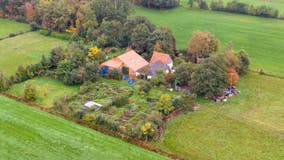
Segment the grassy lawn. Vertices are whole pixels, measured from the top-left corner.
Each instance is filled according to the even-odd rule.
[[[34,78],[36,79],[29,80],[25,82],[13,85],[8,91],[8,93],[9,93],[16,96],[24,98],[23,97],[23,89],[25,84],[28,83],[32,84],[32,85],[36,86],[37,91],[37,95],[38,95],[36,103],[43,105],[47,107],[51,107],[53,103],[53,100],[63,96],[66,95],[78,92],[78,86],[66,86],[62,83],[59,81],[49,78]],[[44,92],[46,92],[46,94],[44,97]]]
[[[193,32],[197,30],[209,31],[215,35],[221,42],[223,48],[227,42],[232,42],[235,50],[244,49],[250,54],[252,63],[251,68],[254,69],[258,69],[262,68],[266,72],[278,75],[284,76],[284,33],[284,21],[282,20],[269,19],[229,13],[198,10],[192,10],[187,7],[181,7],[176,9],[159,11],[136,7],[134,15],[139,15],[146,16],[154,23],[159,26],[167,26],[172,29],[177,40],[177,48],[185,48]]]
[[[28,33],[11,38],[0,41],[0,68],[4,74],[6,76],[10,76],[15,73],[19,65],[27,65],[33,63],[39,62],[43,54],[48,55],[49,55],[50,50],[54,47],[59,45],[61,46],[65,46],[67,42],[57,39],[43,36],[36,32],[31,32],[29,33]]]
[[[284,153],[284,142],[283,138],[284,134],[284,109],[283,107],[284,101],[283,97],[284,93],[284,85],[283,80],[252,74],[250,74],[242,79],[239,86],[242,92],[241,94],[229,100],[229,102],[217,104],[205,101],[201,101],[201,107],[200,111],[179,116],[170,122],[167,127],[166,133],[162,140],[155,144],[161,148],[172,151],[182,156],[194,159],[221,159],[242,160],[240,159],[252,160],[256,159],[261,160],[278,160],[283,159]]]
[[[24,31],[22,32],[30,30],[30,28],[28,24],[20,23],[4,19],[1,19],[0,17],[0,38],[1,38],[9,36],[10,33],[18,33]]]
[[[141,159],[168,159],[166,158],[122,141],[102,134],[92,130],[41,111],[30,108],[22,104],[0,96],[0,153],[2,158],[13,160],[23,159],[27,159],[31,160],[36,159],[46,160],[53,159],[61,159],[63,160],[78,159],[134,159],[132,160]]]

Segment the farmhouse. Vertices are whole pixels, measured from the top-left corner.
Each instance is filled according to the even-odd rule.
[[[165,71],[165,73],[167,73],[171,72],[171,70],[169,66],[163,63],[161,63],[163,62],[159,60],[152,63],[148,63],[150,64],[146,66],[139,70],[139,72],[142,76],[143,75],[149,79],[150,79],[157,74],[158,71],[161,70]]]
[[[157,52],[154,51],[152,57],[150,61],[150,63],[154,63],[158,61],[161,61],[163,64],[168,66],[170,70],[171,69],[173,68],[173,61],[169,55],[169,54]]]
[[[132,79],[136,78],[136,76],[140,75],[139,70],[149,64],[146,60],[133,50],[131,50],[115,58],[109,60],[101,64],[101,66],[105,67],[109,67],[109,70],[118,69],[121,71],[125,68],[128,70],[129,76]]]

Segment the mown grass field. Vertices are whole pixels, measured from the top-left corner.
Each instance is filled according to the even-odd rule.
[[[44,55],[49,55],[50,52],[53,47],[58,46],[66,46],[67,42],[65,41],[50,37],[43,36],[41,35],[37,32],[30,32],[25,34],[10,38],[0,41],[0,68],[6,77],[13,75],[16,71],[19,65],[26,65],[39,62],[43,54]],[[18,26],[19,28],[22,26]]]
[[[197,30],[208,31],[215,35],[222,43],[222,49],[228,42],[232,42],[235,50],[244,49],[250,54],[251,62],[252,60],[251,68],[255,70],[262,69],[266,72],[277,75],[284,76],[284,24],[284,20],[279,20],[256,17],[229,13],[189,9],[189,7],[184,6],[182,7],[170,10],[164,10],[160,11],[136,7],[133,15],[139,15],[148,17],[152,22],[159,26],[168,26],[173,32],[176,38],[178,48],[185,48],[193,32]]]
[[[284,83],[282,79],[277,79],[250,73],[250,74],[242,78],[239,87],[242,92],[241,94],[229,100],[229,102],[217,104],[210,102],[200,101],[201,107],[199,111],[182,115],[176,118],[169,123],[167,127],[166,133],[162,140],[155,144],[161,148],[171,151],[185,157],[193,159],[208,159],[217,160],[221,159],[240,160],[268,160],[281,160],[284,156],[284,107]]]
[[[59,98],[65,95],[68,95],[73,93],[77,93],[79,90],[79,86],[66,86],[61,82],[50,78],[46,78],[45,77],[41,78],[35,78],[31,80],[25,81],[25,82],[13,85],[8,91],[10,94],[23,98],[24,93],[23,91],[25,84],[29,83],[36,87],[37,98],[36,103],[37,103],[44,106],[48,108],[52,107],[54,100]]]
[[[10,33],[16,33],[23,32],[31,30],[30,29],[29,25],[23,23],[19,23],[0,18],[0,38],[3,38],[9,36]]]
[[[150,159],[148,160],[157,159],[168,159],[152,152],[148,151],[114,138],[102,134],[92,130],[41,111],[30,108],[22,104],[0,96],[0,151],[1,159],[17,160],[20,159],[27,159],[31,160],[36,159],[46,160],[55,159],[67,160],[74,159],[115,159],[119,160],[131,159],[135,160],[139,159],[143,160]]]

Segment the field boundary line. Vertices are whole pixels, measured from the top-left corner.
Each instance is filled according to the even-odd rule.
[[[277,75],[264,72],[260,73],[261,72],[256,70],[250,69],[249,70],[250,72],[257,73],[257,74],[265,76],[274,78],[283,79],[284,81],[284,76],[279,76]]]
[[[33,31],[29,30],[27,31],[22,31],[15,33],[9,33],[9,35],[4,37],[0,37],[0,41],[12,38],[22,35],[24,35],[25,34]],[[11,34],[14,34],[12,37]]]
[[[104,127],[87,122],[67,116],[59,112],[52,110],[49,109],[45,107],[32,102],[29,102],[21,98],[8,93],[2,92],[0,95],[4,96],[8,98],[24,104],[32,108],[46,112],[53,115],[64,119],[69,121],[74,122],[80,125],[94,130],[108,136],[119,139],[123,141],[142,148],[156,153],[174,160],[191,160],[189,159],[182,158],[175,154],[170,152],[165,151],[154,146],[144,141],[138,140],[132,138],[109,130]]]

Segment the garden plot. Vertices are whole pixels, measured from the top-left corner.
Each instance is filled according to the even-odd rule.
[[[67,96],[65,96],[55,101],[53,109],[61,112],[66,115],[81,119],[96,124],[102,125],[113,131],[121,133],[135,138],[144,139],[153,138],[155,135],[158,128],[162,124],[163,115],[159,111],[156,104],[160,97],[162,95],[166,93],[171,94],[173,99],[178,93],[168,91],[161,89],[152,89],[151,93],[145,95],[138,91],[139,86],[135,85],[132,86],[128,85],[126,81],[118,81],[102,79],[99,81],[105,81],[81,86],[80,89],[80,93]],[[91,102],[98,105],[91,106],[86,104]]]

